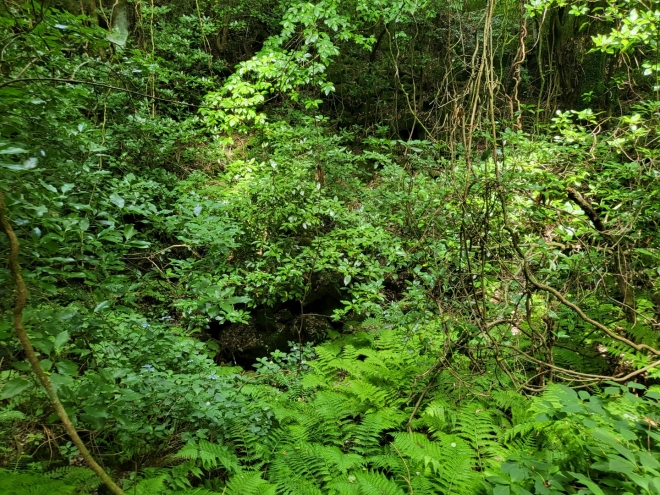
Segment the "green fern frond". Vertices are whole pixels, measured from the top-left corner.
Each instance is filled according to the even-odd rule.
[[[329,493],[334,493],[344,495],[361,495],[360,485],[357,484],[357,480],[356,476],[352,475],[346,475],[332,481],[327,487]]]
[[[442,487],[441,493],[453,494],[474,493],[482,481],[475,469],[477,462],[477,454],[466,441],[455,435],[440,434],[439,441],[432,442],[425,435],[418,433],[394,433],[393,447],[398,455],[406,459],[408,470],[414,473],[418,472],[426,476],[437,486]]]
[[[227,495],[276,495],[276,487],[270,484],[262,478],[262,472],[248,472],[246,471],[235,475],[227,482],[224,493]]]
[[[383,323],[380,317],[371,317],[367,318],[361,322],[360,327],[364,330],[372,332],[377,333],[382,330]]]
[[[365,414],[361,422],[353,431],[351,440],[354,445],[351,449],[364,455],[369,455],[374,454],[382,449],[381,445],[383,441],[383,432],[394,428],[400,425],[404,420],[406,415],[398,410],[388,408],[379,410],[377,412]]]
[[[337,473],[345,474],[350,470],[363,466],[366,462],[365,458],[361,455],[350,453],[345,453],[336,447],[321,445],[315,445],[315,452],[324,459],[327,465],[331,466],[331,471],[334,478]]]
[[[290,443],[289,432],[286,428],[274,428],[269,431],[267,436],[264,440],[264,446],[266,446],[271,453],[279,449],[283,445]]]
[[[275,456],[269,468],[269,479],[272,483],[277,485],[279,493],[307,493],[312,494],[327,493],[327,485],[332,482],[338,477],[344,475],[353,469],[362,467],[366,461],[361,455],[344,453],[339,448],[315,443],[288,446]]]
[[[345,422],[334,418],[313,404],[305,404],[304,411],[297,415],[295,424],[291,424],[287,427],[290,433],[290,443],[320,442],[332,445],[342,445],[345,435],[341,428]]]
[[[21,412],[16,410],[8,409],[0,410],[0,423],[7,423],[26,419],[26,416]]]
[[[569,369],[586,373],[597,374],[601,374],[605,372],[609,365],[607,361],[600,354],[594,353],[587,354],[574,352],[569,349],[555,347],[553,350],[553,359],[558,366]]]
[[[99,487],[102,483],[101,479],[92,471],[89,469],[80,467],[66,466],[45,473],[45,476],[51,479],[57,479],[62,481],[67,484],[75,486],[84,491],[92,491]]]
[[[0,469],[0,486],[2,490],[0,493],[8,495],[51,495],[55,494],[60,495],[80,495],[87,492],[79,491],[78,487],[62,480],[52,479],[46,476],[36,473],[17,473],[6,470]]]
[[[223,467],[228,471],[235,473],[240,471],[239,461],[235,454],[228,451],[227,447],[215,444],[205,440],[200,440],[199,443],[189,443],[174,455],[175,458],[193,460],[199,461],[204,469],[210,470],[219,466]]]
[[[517,424],[506,430],[503,435],[505,443],[513,442],[517,439],[522,439],[523,443],[527,437],[535,435],[543,426],[545,422],[532,421],[528,421]]]
[[[360,401],[353,397],[348,396],[343,393],[343,386],[341,392],[331,391],[323,391],[316,394],[314,400],[314,407],[318,410],[320,414],[329,419],[337,421],[350,417],[354,418],[359,414],[364,411],[364,406]]]
[[[529,401],[528,398],[522,395],[517,391],[508,389],[496,389],[490,392],[490,396],[498,407],[503,410],[509,410],[513,411],[519,409],[527,409],[529,405]]]
[[[387,397],[387,392],[383,389],[366,381],[356,380],[349,380],[345,385],[345,391],[354,395],[360,400],[371,404],[376,407],[384,407],[388,404]]]
[[[277,487],[277,493],[291,495],[325,495],[325,493],[318,488],[314,483],[303,479],[290,479],[283,480]]]
[[[270,450],[269,446],[265,441],[266,439],[262,436],[258,435],[245,424],[237,422],[230,425],[227,429],[225,437],[225,441],[234,448],[235,454],[239,455],[245,463],[252,463],[256,466],[262,465],[265,461]]]
[[[402,472],[405,468],[401,459],[396,452],[391,449],[393,451],[366,457],[368,465],[375,469],[387,472]]]
[[[319,488],[333,479],[327,465],[323,459],[306,450],[302,452],[291,447],[291,450],[283,451],[274,459],[269,468],[269,478],[272,483],[276,485],[279,493],[294,493],[303,486],[305,492],[316,492],[320,495],[322,493]]]
[[[639,321],[635,324],[626,324],[626,332],[634,338],[635,342],[648,345],[648,346],[657,348],[660,344],[660,333],[650,325],[641,324]]]
[[[308,364],[321,375],[332,375],[336,372],[336,368],[330,366],[330,364],[337,359],[341,352],[341,346],[335,343],[328,343],[321,346],[315,347],[316,359]]]
[[[456,423],[456,411],[454,406],[444,397],[437,397],[427,405],[420,415],[421,423],[430,428],[430,431],[441,431],[447,428],[453,427]]]
[[[178,491],[177,490],[176,495],[221,495],[221,492],[213,491],[203,488],[192,488],[194,489],[190,489],[182,491]]]
[[[525,452],[530,454],[538,450],[538,436],[533,432],[531,431],[525,435],[521,435],[516,438],[512,439],[508,444],[509,448],[512,452]]]
[[[428,439],[425,435],[418,433],[409,434],[409,433],[398,432],[393,434],[394,441],[392,445],[398,455],[412,461],[415,466],[425,471],[440,473],[443,469],[445,461],[441,447]]]
[[[157,495],[165,493],[167,489],[165,485],[166,475],[161,475],[156,477],[147,479],[141,481],[133,488],[131,488],[130,493],[137,495]]]
[[[350,363],[357,361],[361,355],[362,349],[352,344],[348,344],[343,347],[341,354],[341,363],[345,365],[350,365]]]
[[[507,453],[505,448],[498,442],[497,433],[497,424],[494,419],[493,415],[494,411],[486,409],[486,407],[477,403],[472,403],[458,411],[454,431],[459,437],[465,439],[476,452],[480,463],[482,467],[496,457],[506,458]]]
[[[624,343],[612,340],[610,340],[606,347],[609,354],[617,359],[624,360],[630,362],[633,367],[637,369],[644,367],[652,363],[648,355],[634,351]]]
[[[303,389],[307,389],[324,388],[328,386],[327,380],[320,374],[316,373],[306,373],[303,377],[300,383]]]
[[[401,487],[394,481],[388,478],[383,474],[376,471],[356,474],[356,480],[360,487],[362,495],[405,495],[405,493]]]

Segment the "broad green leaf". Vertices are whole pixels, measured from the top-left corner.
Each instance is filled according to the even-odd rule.
[[[510,495],[510,490],[509,486],[503,485],[497,485],[493,490],[493,495]]]
[[[629,461],[628,461],[618,456],[611,456],[609,459],[608,466],[609,470],[613,472],[617,472],[625,474],[632,474],[636,466]]]
[[[5,155],[18,154],[27,153],[28,151],[22,148],[17,147],[13,146],[15,147],[10,147],[2,149],[0,149],[0,155]]]
[[[640,462],[642,466],[653,469],[657,469],[660,468],[660,462],[650,453],[646,451],[641,451],[639,454]]]
[[[591,433],[595,438],[602,441],[611,446],[617,445],[618,443],[613,433],[610,432],[601,428],[597,428]]]
[[[106,421],[105,421],[108,416],[108,411],[106,407],[102,406],[88,406],[84,408],[85,413],[81,414],[81,418],[85,421],[89,423],[94,429],[98,429],[102,428]]]
[[[54,348],[53,343],[50,339],[44,338],[36,338],[32,340],[34,346],[45,354],[50,355]]]
[[[623,394],[627,399],[634,403],[640,403],[644,400],[631,393],[627,392]]]
[[[70,336],[67,330],[60,332],[56,337],[54,343],[54,350],[59,351],[68,341],[70,337]]]
[[[151,243],[145,241],[135,240],[131,240],[129,245],[136,247],[140,249],[144,249],[150,247]]]
[[[17,171],[28,170],[36,168],[38,162],[38,158],[32,157],[25,160],[22,164],[8,163],[4,162],[0,162],[0,166],[8,169]]]
[[[614,444],[613,447],[616,450],[631,463],[635,465],[636,464],[636,460],[634,454],[628,449],[623,445],[619,444]]]
[[[56,363],[57,370],[63,375],[72,376],[78,376],[78,366],[73,362],[69,360],[64,360]]]
[[[659,494],[660,494],[660,477],[654,477],[649,483],[649,488],[651,489],[652,493]]]
[[[578,396],[581,398],[579,399],[585,400],[589,399],[591,395],[587,392],[587,391],[582,390],[578,391]]]
[[[12,363],[12,366],[16,369],[20,371],[24,371],[27,372],[31,370],[31,365],[26,361],[17,361]]]
[[[649,486],[649,481],[651,480],[644,478],[644,477],[634,473],[627,473],[627,476],[632,480],[639,486],[645,490],[648,490]]]
[[[14,397],[19,394],[25,390],[30,386],[31,382],[23,378],[19,377],[13,379],[6,383],[0,392],[0,399],[8,399]]]
[[[44,182],[43,180],[39,180],[39,181],[42,185],[45,188],[49,191],[53,192],[54,193],[58,193],[58,190],[53,186]]]
[[[98,312],[102,311],[110,307],[110,303],[108,300],[104,300],[97,305],[94,310],[95,313]]]
[[[24,170],[29,170],[35,168],[39,162],[36,157],[33,156],[24,161],[22,166],[20,167]]]
[[[527,478],[529,472],[526,468],[516,467],[515,467],[510,470],[509,474],[512,482],[516,482],[521,481]]]
[[[126,225],[124,229],[124,236],[126,240],[130,240],[137,232],[132,224],[128,225]]]
[[[116,193],[112,193],[109,198],[109,200],[119,208],[123,208],[125,204],[125,200]]]
[[[569,472],[570,474],[582,484],[584,485],[592,491],[594,495],[605,495],[602,489],[596,484],[584,475],[580,473]]]
[[[63,375],[58,373],[52,373],[49,378],[50,378],[51,382],[58,387],[64,385],[68,385],[72,384],[74,380],[71,376],[67,375]]]

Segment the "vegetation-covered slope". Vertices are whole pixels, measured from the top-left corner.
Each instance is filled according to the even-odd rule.
[[[297,0],[33,2],[5,0],[0,6],[0,188],[4,236],[0,240],[0,493],[265,494],[393,494],[660,493],[660,386],[660,293],[658,144],[658,2],[468,1]]]

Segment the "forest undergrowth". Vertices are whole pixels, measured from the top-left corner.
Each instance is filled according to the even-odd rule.
[[[230,0],[143,0],[35,2],[0,2],[0,226],[0,494],[186,495],[660,494],[660,192],[658,152],[660,7],[656,1],[470,0],[463,3],[434,0]]]

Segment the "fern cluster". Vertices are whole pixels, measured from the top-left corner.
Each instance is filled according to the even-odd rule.
[[[505,433],[503,441],[511,446],[508,460],[492,471],[498,475],[487,478],[495,493],[532,493],[554,494],[567,493],[604,494],[627,493],[660,493],[660,435],[657,431],[660,393],[633,382],[623,385],[610,381],[604,391],[595,396],[584,390],[577,392],[562,385],[552,385],[539,397],[533,399],[527,415]]]
[[[92,471],[87,469],[74,467],[66,467],[57,469],[44,474],[32,472],[14,472],[0,468],[0,492],[4,495],[86,495],[100,486],[100,481]]]
[[[639,428],[660,422],[652,409],[659,394],[650,393],[641,403],[624,386],[610,386],[604,398],[555,386],[536,399],[526,397],[490,375],[475,373],[467,356],[456,354],[447,367],[442,340],[432,327],[414,332],[373,327],[319,345],[306,370],[280,369],[281,379],[274,380],[270,373],[245,378],[239,391],[249,406],[240,414],[225,414],[224,434],[220,439],[191,441],[168,459],[167,467],[141,469],[136,478],[122,483],[133,495],[384,495],[450,495],[488,493],[572,493],[573,486],[588,487],[592,481],[584,476],[594,458],[618,454],[616,436],[627,427],[629,440],[647,434],[655,442],[660,436]],[[99,484],[88,470],[68,469],[40,475],[0,471],[0,487],[11,486],[10,494],[87,494]],[[638,445],[623,457],[652,466],[656,455],[642,452],[646,445]],[[588,440],[595,430],[606,431],[605,444]],[[555,491],[546,491],[549,482]]]
[[[501,412],[510,409],[515,400],[507,396],[501,397],[500,406],[490,407],[479,401],[461,401],[447,395],[445,388],[432,386],[452,378],[439,368],[434,375],[426,373],[438,359],[439,350],[430,348],[428,338],[411,337],[404,332],[369,328],[316,347],[317,359],[308,363],[311,369],[283,388],[256,382],[244,385],[243,392],[254,397],[272,416],[272,424],[266,435],[239,419],[229,421],[223,445],[202,441],[186,445],[175,457],[183,460],[194,476],[201,477],[202,471],[214,479],[205,485],[227,494],[308,494],[403,495],[412,491],[416,494],[475,494],[485,489],[483,470],[507,457],[499,442],[500,423],[507,421]],[[422,389],[434,390],[424,395]]]

